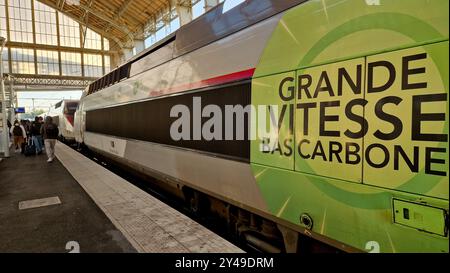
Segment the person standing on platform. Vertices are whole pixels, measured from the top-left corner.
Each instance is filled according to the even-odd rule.
[[[21,153],[24,154],[26,145],[27,145],[27,140],[31,139],[30,130],[30,126],[28,124],[29,121],[27,120],[21,120],[20,123],[23,127],[25,131],[26,135],[25,136],[24,142],[22,144],[21,149]]]
[[[22,147],[26,140],[26,132],[24,127],[16,120],[14,123],[14,126],[11,127],[10,132],[14,139],[15,150],[16,154],[18,152],[22,152]]]
[[[12,134],[10,132],[12,125],[10,121],[9,120],[8,118],[7,122],[8,130],[10,138],[11,140]]]
[[[27,134],[27,136],[31,138],[31,134],[32,122],[31,122],[28,120],[25,121],[25,126],[24,126],[26,130]]]
[[[47,162],[49,163],[53,162],[55,155],[54,156],[55,150],[56,140],[59,134],[59,130],[57,126],[53,121],[52,117],[48,116],[45,118],[45,122],[41,128],[41,134],[44,139],[46,153],[48,158]]]
[[[31,128],[31,135],[33,143],[35,146],[36,150],[36,154],[38,155],[42,154],[43,149],[42,140],[41,129],[42,125],[40,122],[39,117],[35,117],[35,121],[32,123]]]
[[[40,123],[40,127],[41,129],[44,123],[44,121],[43,117],[39,116],[38,119],[39,125]],[[41,133],[41,138],[40,138],[42,150],[44,150],[44,141]]]

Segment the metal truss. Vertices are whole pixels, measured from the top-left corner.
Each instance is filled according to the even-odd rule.
[[[12,80],[14,85],[16,89],[20,89],[24,90],[29,89],[35,89],[41,87],[49,87],[49,89],[53,89],[56,87],[61,87],[64,89],[83,89],[97,78],[77,77],[53,76],[27,75],[14,74]],[[5,85],[9,85],[9,81],[7,77]]]

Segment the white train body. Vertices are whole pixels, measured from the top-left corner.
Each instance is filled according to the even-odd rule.
[[[59,135],[62,140],[71,141],[75,141],[74,126],[74,116],[77,108],[79,104],[79,100],[63,100],[54,105],[50,110],[47,115],[52,117],[54,122],[58,125]]]
[[[156,111],[150,110],[165,105],[171,106],[182,103],[190,104],[193,96],[201,94],[205,103],[220,104],[231,99],[228,104],[250,104],[250,81],[255,68],[274,29],[279,22],[284,10],[294,6],[297,1],[287,1],[272,9],[279,8],[271,15],[264,18],[242,17],[240,22],[234,22],[227,26],[216,25],[229,32],[220,35],[212,30],[207,18],[223,16],[221,23],[225,24],[229,23],[219,9],[182,28],[173,36],[167,38],[152,48],[142,57],[138,57],[105,76],[106,81],[113,79],[111,84],[105,84],[101,79],[85,90],[81,99],[79,110],[75,115],[75,135],[76,141],[139,172],[154,176],[158,174],[230,202],[261,211],[267,212],[267,207],[256,184],[249,162],[249,141],[228,141],[191,144],[168,140],[168,125],[170,116],[167,108]],[[132,124],[139,124],[139,130],[148,126],[148,132],[140,132],[141,136],[133,136]],[[212,40],[199,41],[192,37],[199,34]],[[138,111],[150,111],[147,116]],[[242,20],[248,25],[242,28]]]

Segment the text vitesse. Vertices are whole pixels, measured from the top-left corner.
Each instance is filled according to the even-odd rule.
[[[294,116],[297,111],[301,111],[302,121],[297,124],[296,130],[300,132],[301,138],[296,140],[297,146],[296,151],[301,158],[308,160],[320,160],[350,164],[359,164],[361,160],[360,152],[363,152],[367,163],[373,168],[383,168],[387,166],[392,154],[394,159],[394,168],[398,171],[400,160],[404,160],[412,172],[418,172],[420,168],[418,158],[423,155],[425,164],[425,173],[433,175],[446,176],[446,171],[433,169],[433,164],[445,164],[445,160],[436,158],[432,155],[447,152],[445,148],[435,147],[424,147],[422,152],[418,147],[414,147],[413,156],[409,157],[401,145],[394,145],[391,150],[383,143],[397,139],[408,129],[411,141],[432,142],[448,142],[448,134],[441,132],[423,132],[423,123],[428,122],[446,122],[446,107],[440,107],[433,113],[425,113],[423,109],[425,104],[439,102],[444,103],[449,99],[446,91],[429,94],[416,94],[410,91],[428,88],[428,83],[425,79],[419,81],[413,77],[428,73],[426,67],[419,64],[428,58],[427,53],[416,54],[403,56],[400,67],[387,60],[366,63],[366,76],[362,64],[358,64],[352,74],[346,67],[338,67],[333,71],[323,70],[318,78],[314,79],[312,75],[306,72],[298,74],[297,85],[293,77],[286,77],[279,84],[278,94],[282,101],[287,102],[282,106],[278,119],[275,123],[280,129],[287,121],[290,135],[294,135]],[[263,145],[269,148],[262,153],[279,154],[285,156],[292,156],[294,152],[292,146],[293,139],[289,137],[276,143],[270,143],[270,139],[263,140]],[[381,143],[373,143],[364,148],[364,152],[357,142],[348,141],[344,143],[337,141],[324,142],[323,138],[344,136],[353,140],[361,139],[367,136],[370,130],[373,125],[373,135]],[[383,96],[375,101],[366,98],[371,94],[381,94],[393,87],[395,82],[400,80],[398,92],[409,92],[407,96],[412,96],[412,105],[404,105],[404,94]],[[411,115],[405,123],[410,126],[405,126],[401,118],[392,114],[385,110],[385,106],[410,107]],[[375,128],[377,124],[370,124],[367,115],[373,115],[381,121],[391,124],[392,129],[388,131]],[[311,122],[318,122],[318,132],[313,139],[320,139],[314,143],[309,139],[310,133],[310,126]],[[345,95],[343,90],[351,90],[351,95],[357,97],[343,104],[341,98]],[[344,107],[345,117],[338,115],[331,115],[326,112]],[[358,109],[366,108],[372,103],[374,113],[366,113],[362,115]],[[347,121],[359,125],[357,130],[342,127]],[[384,153],[384,160],[373,160],[373,152]],[[339,124],[339,130],[329,130],[326,126],[334,122]],[[335,73],[337,80],[330,81],[329,73]],[[377,79],[381,72],[383,82]],[[362,95],[365,89],[365,96]]]

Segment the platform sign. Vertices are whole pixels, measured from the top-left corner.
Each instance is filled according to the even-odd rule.
[[[15,107],[15,112],[16,114],[21,113],[25,113],[26,111],[25,112],[25,107],[17,107],[16,109]]]

